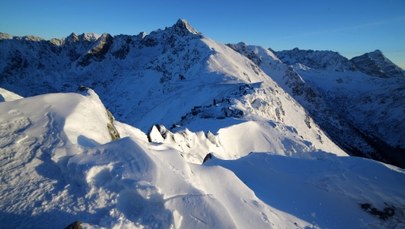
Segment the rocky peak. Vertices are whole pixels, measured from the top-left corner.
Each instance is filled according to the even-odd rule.
[[[350,60],[359,70],[369,75],[385,78],[396,77],[405,77],[403,70],[388,59],[384,55],[381,51],[377,49],[375,51],[363,54],[363,55],[355,57]]]
[[[94,42],[100,38],[101,36],[97,34],[93,33],[83,33],[79,35],[73,32],[69,36],[64,39],[66,44],[70,44],[82,41],[87,42]]]
[[[9,34],[0,32],[0,40],[4,40],[11,39],[14,37]]]
[[[69,35],[69,36],[65,38],[65,43],[73,43],[79,41],[79,38],[77,34],[73,32]]]
[[[383,55],[382,51],[378,49],[377,49],[374,51],[369,53],[369,54],[382,55]]]
[[[308,67],[315,69],[330,70],[342,72],[345,71],[350,71],[355,70],[355,66],[345,57],[344,57],[337,52],[326,50],[303,50],[296,48],[290,50],[280,51],[276,52],[277,57],[283,62],[289,65],[302,64]]]
[[[263,62],[267,64],[273,64],[282,62],[278,59],[278,58],[271,50],[261,47],[262,46],[248,45],[244,42],[240,42],[236,44],[227,44],[227,46],[231,48],[235,51],[245,56],[255,63],[256,65],[261,66]]]
[[[24,36],[23,35],[22,40],[29,41],[43,41],[44,39],[40,37],[31,35],[27,35],[29,36]]]
[[[112,45],[114,41],[114,39],[110,34],[106,33],[104,33],[99,37],[94,45],[83,57],[78,63],[82,66],[86,66],[90,64],[92,59],[93,60],[98,61],[102,61]]]
[[[184,36],[191,33],[192,34],[201,34],[191,26],[187,21],[183,19],[179,19],[171,28],[173,29],[175,33],[181,36]]]
[[[84,33],[79,36],[84,40],[89,41],[94,41],[98,40],[101,36],[97,34],[93,33]],[[103,33],[102,37],[104,35]]]

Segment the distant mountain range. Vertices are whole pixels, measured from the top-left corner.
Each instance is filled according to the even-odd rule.
[[[138,35],[72,34],[63,39],[45,40],[34,36],[17,37],[0,32],[0,102],[0,148],[0,166],[6,189],[2,190],[0,224],[21,227],[21,223],[47,222],[47,214],[60,220],[48,225],[52,227],[66,226],[74,220],[82,220],[85,226],[167,228],[274,228],[287,227],[344,228],[404,226],[405,196],[395,190],[403,188],[404,170],[383,163],[348,156],[361,156],[405,168],[405,75],[403,70],[390,61],[378,50],[348,60],[336,52],[293,49],[282,51],[242,43],[222,44],[204,36],[184,20],[178,20],[173,26]],[[334,217],[332,205],[347,218]],[[293,195],[303,197],[290,202]],[[47,195],[41,195],[34,190],[41,190]],[[25,179],[19,180],[20,173]]]

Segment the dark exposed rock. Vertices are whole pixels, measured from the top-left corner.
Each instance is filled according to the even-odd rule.
[[[107,109],[106,108],[107,115],[109,119],[109,123],[107,123],[107,128],[112,141],[119,139],[120,139],[120,135],[118,131],[114,125],[114,118],[111,112]]]
[[[109,50],[114,41],[113,37],[109,34],[103,34],[97,41],[97,42],[96,46],[91,49],[80,61],[79,64],[82,66],[86,66],[90,64],[92,59],[93,60],[97,61],[101,61],[103,60],[105,55]]]
[[[396,209],[394,206],[387,206],[381,210],[374,207],[373,206],[373,205],[368,203],[359,204],[361,205],[359,206],[365,211],[381,219],[382,220],[387,220],[391,218],[395,215]]]
[[[125,45],[123,46],[118,50],[112,53],[114,57],[118,58],[119,59],[124,59],[129,52],[130,50],[129,46]]]
[[[199,32],[192,27],[187,21],[183,19],[179,19],[173,27],[172,27],[176,34],[180,36],[184,36],[190,34],[199,34]]]
[[[207,161],[211,159],[212,159],[213,156],[212,153],[208,153],[204,158],[203,160],[203,164]]]
[[[76,221],[66,227],[63,229],[83,229],[83,228],[80,221]]]

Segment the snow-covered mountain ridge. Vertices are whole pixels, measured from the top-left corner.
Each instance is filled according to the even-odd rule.
[[[366,156],[393,163],[402,160],[403,139],[404,77],[376,77],[359,71],[353,63],[333,52],[299,51],[297,55],[285,54],[289,62],[277,53],[265,48],[243,44],[224,45],[204,36],[184,20],[179,20],[175,25],[149,34],[141,33],[135,36],[121,35],[72,34],[66,38],[47,40],[28,36],[19,38],[0,33],[0,88],[0,121],[1,205],[0,222],[15,227],[34,224],[39,228],[62,227],[78,219],[88,228],[306,228],[379,228],[404,226],[405,202],[403,193],[404,171],[394,166],[361,158],[349,157],[347,153]]]
[[[234,160],[222,160],[212,157],[203,165],[188,163],[183,151],[176,150],[178,141],[159,144],[149,142],[146,135],[134,127],[116,121],[112,122],[122,138],[112,141],[107,125],[111,122],[106,110],[94,91],[86,91],[81,93],[49,94],[0,103],[0,172],[1,176],[0,203],[0,223],[13,228],[62,228],[75,221],[80,221],[83,228],[245,228],[253,226],[257,228],[387,228],[402,228],[405,223],[405,197],[402,190],[405,179],[405,172],[401,169],[370,160],[352,157],[342,157],[318,151],[307,152],[307,158],[279,156],[269,153],[256,153]],[[227,154],[216,153],[218,157],[227,158]]]
[[[297,103],[254,63],[228,47],[203,36],[183,20],[179,20],[174,26],[153,32],[147,35],[142,33],[136,36],[117,36],[113,38],[107,34],[103,34],[96,40],[91,36],[73,34],[56,45],[49,42],[15,44],[12,40],[2,40],[10,56],[18,55],[18,59],[11,57],[3,71],[2,84],[6,88],[25,96],[55,91],[75,91],[82,85],[93,88],[116,118],[137,127],[147,133],[154,124],[162,124],[169,128],[179,126],[197,131],[209,131],[201,124],[201,119],[216,127],[213,133],[228,126],[230,121],[265,123],[271,121],[271,125],[264,125],[264,129],[273,128],[277,134],[269,138],[265,130],[258,132],[263,134],[257,139],[268,139],[258,143],[240,143],[253,146],[232,153],[239,157],[256,150],[263,151],[275,150],[276,153],[288,155],[316,149],[341,155],[345,153],[328,138],[318,127],[302,107]],[[277,141],[278,147],[268,148],[271,140]],[[202,152],[201,160],[208,152]]]
[[[383,77],[371,75],[366,75],[366,71],[358,72],[356,65],[336,52],[304,50],[295,49],[290,51],[274,52],[258,46],[251,46],[241,43],[229,46],[252,60],[281,87],[301,104],[328,135],[345,150],[353,155],[366,156],[403,166],[405,165],[404,146],[405,140],[402,131],[404,127],[405,97],[405,77],[394,74],[389,77]],[[391,63],[379,61],[378,65],[390,69]],[[381,57],[381,53],[377,56]]]

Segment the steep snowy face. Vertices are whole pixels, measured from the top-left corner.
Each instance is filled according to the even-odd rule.
[[[363,152],[370,152],[373,150],[364,139],[356,133],[356,130],[343,119],[340,116],[336,111],[336,107],[333,105],[333,101],[326,97],[326,94],[318,87],[307,82],[298,72],[298,70],[309,71],[309,68],[299,63],[295,64],[294,67],[288,65],[279,60],[275,54],[269,50],[259,46],[247,45],[243,43],[227,45],[236,51],[246,56],[254,62],[281,87],[307,110],[316,123],[320,125],[323,130],[325,130],[332,139],[348,152],[354,154],[356,150]]]
[[[405,77],[404,70],[399,67],[392,62],[387,58],[386,58],[380,50],[376,50],[373,52],[367,53],[360,56],[355,57],[350,60],[356,67],[356,68],[365,73],[370,75],[384,78],[395,77]]]
[[[258,51],[264,49],[260,47],[247,45],[240,43],[230,47],[244,55],[254,62],[281,87],[302,105],[310,114],[317,124],[340,146],[353,155],[362,155],[402,166],[405,165],[403,153],[405,139],[403,137],[404,121],[402,115],[404,108],[404,78],[383,79],[369,76],[357,71],[334,71],[310,68],[300,63],[290,66],[279,61],[272,52]]]
[[[368,148],[361,147],[355,154],[360,153],[368,154],[373,158],[401,166],[405,166],[404,153],[404,120],[403,114],[405,107],[405,92],[404,88],[405,80],[403,77],[396,77],[386,78],[374,77],[358,72],[345,72],[347,73],[307,70],[295,69],[305,80],[310,85],[316,88],[323,93],[323,97],[328,100],[331,108],[338,118],[338,123],[345,123],[354,131],[354,135],[346,135],[350,138],[356,135],[367,142]],[[344,129],[338,128],[339,131]]]
[[[295,49],[276,52],[277,57],[283,62],[289,65],[302,64],[308,67],[315,69],[338,71],[342,72],[345,71],[351,71],[355,70],[355,66],[346,58],[340,55],[339,53],[331,51],[323,51],[305,50],[301,50],[295,47]]]

